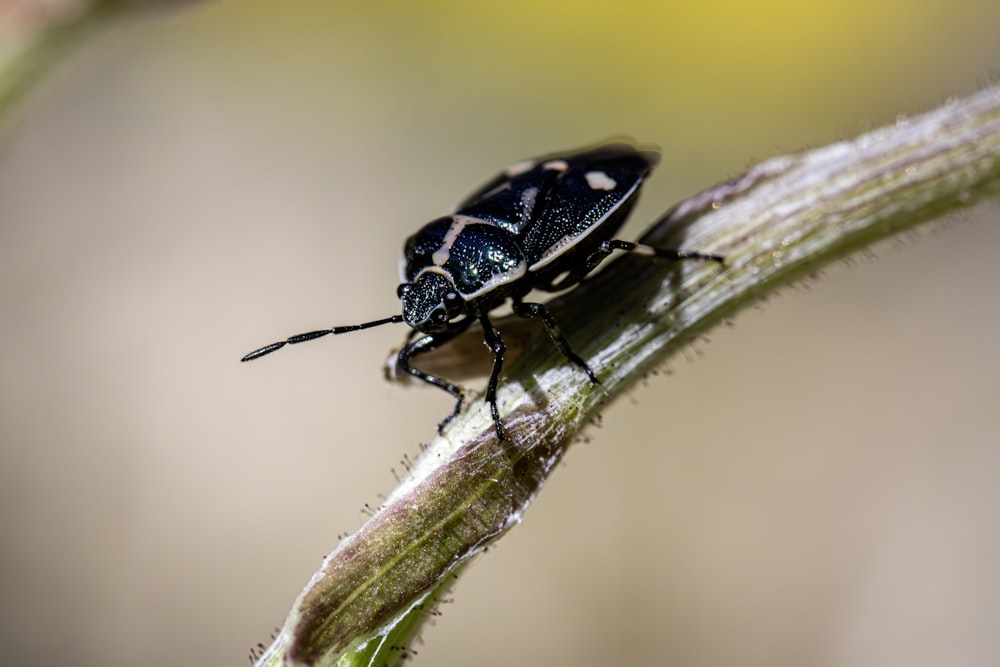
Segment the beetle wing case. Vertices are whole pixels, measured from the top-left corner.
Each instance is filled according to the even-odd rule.
[[[460,412],[466,394],[460,386],[413,366],[410,360],[443,347],[461,348],[461,334],[476,322],[493,356],[485,398],[490,408],[498,438],[506,438],[497,408],[497,388],[508,347],[490,319],[490,312],[510,299],[514,314],[535,326],[541,323],[566,359],[586,373],[594,384],[599,380],[583,359],[574,353],[546,305],[522,301],[531,290],[555,291],[576,285],[614,251],[636,252],[661,259],[695,259],[721,261],[721,256],[651,247],[613,239],[637,201],[641,185],[660,159],[657,150],[619,142],[594,146],[573,152],[554,154],[514,164],[476,190],[460,204],[454,214],[431,221],[406,240],[400,266],[402,283],[397,291],[402,303],[402,314],[367,323],[300,334],[245,355],[244,362],[264,356],[288,344],[403,321],[413,327],[405,345],[399,349],[387,375],[416,379],[447,391],[457,399],[452,414],[439,424],[439,431]],[[505,326],[512,340],[518,339],[513,327]]]

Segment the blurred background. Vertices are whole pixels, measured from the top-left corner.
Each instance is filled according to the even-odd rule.
[[[369,2],[209,2],[119,23],[86,44],[22,104],[0,147],[0,640],[10,665],[138,665],[241,664],[254,644],[266,642],[325,553],[393,488],[402,457],[416,455],[452,402],[440,392],[387,385],[379,366],[405,330],[390,327],[304,346],[248,366],[237,361],[247,351],[293,333],[396,313],[397,258],[404,238],[510,162],[624,133],[661,146],[665,155],[624,238],[673,204],[770,156],[840,140],[971,92],[995,78],[1000,64],[1000,5],[995,0],[796,2]],[[469,569],[418,650],[417,665],[995,665],[1000,659],[1000,414],[1000,308],[990,295],[999,283],[1000,206],[992,203],[881,246],[739,316],[604,414],[603,427],[573,449],[518,527]]]

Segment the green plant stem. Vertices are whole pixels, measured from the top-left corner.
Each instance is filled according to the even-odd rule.
[[[556,300],[554,307],[577,352],[596,370],[603,384],[596,387],[561,357],[545,336],[535,336],[519,359],[508,365],[498,400],[511,443],[498,443],[483,400],[473,401],[443,437],[433,440],[400,486],[360,531],[344,540],[324,562],[295,603],[284,627],[258,664],[397,664],[405,646],[452,573],[516,522],[583,427],[610,401],[688,342],[762,296],[874,242],[1000,193],[1000,87],[993,87],[918,117],[834,145],[765,161],[746,174],[681,203],[644,236],[643,241],[725,255],[726,266],[696,262],[656,263],[637,257],[621,257],[594,278]]]

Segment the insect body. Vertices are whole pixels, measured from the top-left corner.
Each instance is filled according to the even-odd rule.
[[[722,261],[721,256],[641,245],[612,238],[624,222],[636,202],[643,181],[658,162],[658,153],[623,144],[609,144],[566,154],[553,155],[515,164],[481,187],[458,206],[456,212],[428,223],[405,242],[398,293],[403,313],[380,320],[300,334],[253,351],[241,360],[250,361],[290,344],[401,321],[414,329],[397,358],[397,369],[444,390],[457,398],[453,412],[439,424],[439,432],[461,411],[465,395],[463,388],[413,367],[412,359],[446,344],[478,320],[483,328],[485,342],[494,356],[486,397],[499,439],[506,439],[495,399],[506,348],[500,334],[491,323],[489,313],[510,298],[515,315],[540,320],[562,354],[597,384],[597,376],[581,357],[573,352],[550,312],[540,303],[523,301],[531,290],[554,292],[576,285],[616,249],[667,259],[696,259]]]

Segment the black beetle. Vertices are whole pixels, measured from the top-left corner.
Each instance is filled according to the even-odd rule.
[[[402,314],[370,322],[299,334],[248,353],[241,361],[251,361],[287,345],[401,321],[414,328],[398,355],[396,368],[456,396],[455,409],[438,425],[439,433],[460,411],[465,397],[463,388],[411,366],[412,358],[442,346],[478,320],[483,327],[485,342],[494,355],[486,396],[499,439],[506,439],[495,399],[505,351],[503,340],[490,321],[489,313],[510,298],[515,315],[540,320],[563,355],[586,373],[592,383],[599,382],[594,372],[571,348],[544,304],[522,301],[532,289],[554,292],[576,285],[616,249],[666,259],[697,259],[723,262],[722,256],[649,246],[613,239],[636,203],[641,184],[659,161],[659,153],[617,142],[515,163],[464,200],[453,214],[429,222],[405,242],[398,296],[402,303]]]

